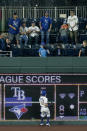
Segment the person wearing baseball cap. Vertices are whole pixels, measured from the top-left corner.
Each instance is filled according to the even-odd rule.
[[[46,126],[50,126],[50,120],[49,122],[50,118],[50,111],[48,105],[48,98],[46,96],[46,90],[41,90],[39,101],[40,105],[41,119],[40,127],[41,126],[45,125],[44,124],[44,120],[45,116],[47,119]]]
[[[33,21],[32,20],[31,25],[28,29],[29,37],[29,44],[32,45],[33,44],[33,40],[35,40],[35,45],[39,44],[38,43],[39,38],[39,34],[40,30],[38,26],[37,27],[35,21]]]
[[[11,42],[12,42],[12,41],[14,38],[15,36],[17,44],[18,48],[20,48],[19,39],[20,38],[19,34],[19,30],[21,23],[20,18],[18,18],[18,16],[16,12],[13,14],[13,18],[10,19],[8,24],[9,28],[9,38]]]

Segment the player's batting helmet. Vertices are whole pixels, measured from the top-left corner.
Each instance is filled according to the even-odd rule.
[[[46,90],[41,90],[41,95],[44,96],[46,95]]]

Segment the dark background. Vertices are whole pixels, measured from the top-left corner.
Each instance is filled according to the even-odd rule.
[[[73,118],[78,115],[78,90],[77,86],[71,85],[65,85],[67,86],[61,85],[63,86],[57,86],[56,88],[57,94],[56,99],[57,97],[57,102],[55,103],[57,103],[56,107],[57,113],[57,117],[59,117],[60,116],[59,107],[61,105],[65,106],[64,107],[64,115],[66,118],[67,119],[69,117]],[[59,96],[60,93],[65,93],[66,95],[67,96],[63,99],[62,100]],[[72,99],[70,99],[69,95],[68,97],[69,93],[74,93],[75,95],[76,96]],[[70,109],[70,105],[72,105],[72,104],[76,107],[72,110]]]
[[[84,91],[84,93],[81,97],[80,95],[80,101],[82,102],[86,101],[84,102],[87,102],[87,85],[83,85],[85,86],[81,85],[79,86],[80,88],[79,92],[80,91],[79,93],[81,93],[81,91]]]
[[[0,2],[0,6],[10,6],[8,5],[13,6],[36,6],[37,5],[43,7],[44,6],[48,6],[46,7],[51,6],[51,7],[58,6],[73,6],[71,5],[75,6],[80,5],[80,6],[85,5],[87,5],[87,0],[60,0],[62,1],[58,0],[1,0]]]
[[[16,87],[20,87],[21,89],[21,90],[25,91],[25,96],[28,97],[32,97],[32,102],[36,101],[37,102],[39,101],[40,93],[41,86],[26,86],[22,85],[24,86],[14,86]],[[25,120],[32,119],[30,120],[34,119],[32,120],[36,119],[40,119],[40,105],[38,104],[32,104],[32,106],[26,106],[26,107],[28,110],[28,112],[22,115],[23,116],[19,119],[21,120]],[[12,106],[8,106],[10,107],[5,107],[6,112],[5,114],[6,120],[17,120],[17,119],[16,115],[12,112],[11,112],[8,110],[14,107]],[[46,86],[48,100],[50,101],[54,101],[54,87],[52,86]],[[14,87],[12,86],[6,86],[5,89],[6,98],[11,98],[9,97],[13,98],[13,89],[11,92],[11,87]],[[54,116],[54,104],[53,104],[49,107],[50,109],[51,113],[51,117],[53,120]],[[20,103],[19,105],[21,105]],[[12,102],[13,104],[13,101]]]

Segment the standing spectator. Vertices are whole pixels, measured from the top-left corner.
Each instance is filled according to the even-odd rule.
[[[68,25],[64,22],[59,31],[60,33],[60,39],[62,40],[63,44],[67,44],[68,40],[68,33],[69,35]]]
[[[68,18],[68,22],[67,22],[69,26],[70,35],[71,43],[74,43],[74,41],[76,45],[78,42],[78,19],[74,12],[75,11],[70,11],[70,16]]]
[[[35,21],[32,21],[32,23],[28,30],[29,36],[29,41],[30,45],[32,45],[32,41],[35,40],[35,45],[39,44],[38,43],[39,38],[39,34],[40,30],[38,26],[35,25]]]
[[[49,44],[49,39],[50,33],[52,26],[52,21],[50,17],[48,16],[48,12],[45,12],[45,16],[44,16],[40,19],[40,23],[41,37],[41,43],[44,42],[45,34],[46,36],[46,44]]]
[[[25,47],[26,45],[27,47],[28,39],[28,34],[27,36],[28,28],[26,27],[26,23],[25,22],[21,24],[23,25],[20,27],[20,45],[22,49],[23,47],[23,43]]]
[[[19,41],[19,33],[20,23],[20,19],[19,19],[17,14],[15,12],[13,15],[13,18],[10,19],[8,24],[9,28],[9,38],[11,42],[12,42],[12,41],[14,38],[15,36],[17,44],[18,48],[20,48]]]
[[[87,40],[84,40],[83,42],[83,46],[81,48],[79,52],[79,57],[82,56],[87,56]]]

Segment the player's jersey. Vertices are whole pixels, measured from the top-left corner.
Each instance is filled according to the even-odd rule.
[[[44,105],[48,103],[48,99],[44,96],[40,96],[39,100],[40,104],[40,106],[45,108],[46,106]]]

